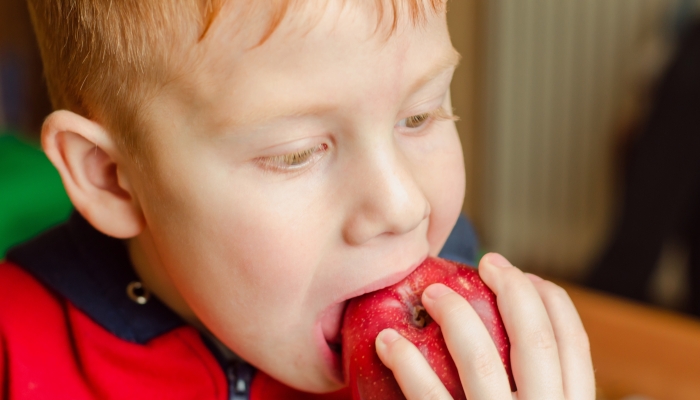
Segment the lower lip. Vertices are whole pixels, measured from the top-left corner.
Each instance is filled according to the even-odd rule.
[[[341,355],[333,351],[324,336],[320,323],[316,325],[315,334],[315,338],[325,364],[330,378],[335,382],[339,384],[344,384],[344,379],[342,369]]]

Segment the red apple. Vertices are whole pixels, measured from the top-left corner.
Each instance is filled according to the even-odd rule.
[[[376,353],[375,339],[384,328],[393,328],[415,345],[422,353],[454,399],[466,399],[456,368],[447,348],[438,324],[433,321],[422,306],[421,297],[425,288],[433,283],[443,283],[468,300],[482,320],[495,343],[510,380],[511,390],[516,390],[510,364],[510,343],[498,310],[494,293],[485,285],[474,268],[444,259],[428,258],[413,273],[397,284],[353,299],[346,308],[342,329],[342,352],[345,375],[355,400],[390,399],[405,399],[391,371],[383,365]]]

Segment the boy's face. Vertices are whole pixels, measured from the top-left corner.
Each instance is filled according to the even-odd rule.
[[[347,299],[393,284],[411,272],[426,256],[439,253],[461,209],[465,186],[461,146],[453,121],[431,115],[451,114],[449,87],[456,60],[443,15],[428,14],[424,26],[413,27],[402,14],[397,32],[389,37],[370,12],[350,2],[344,7],[330,1],[324,11],[291,12],[264,45],[251,47],[260,37],[241,33],[256,23],[236,20],[226,8],[207,37],[193,52],[196,62],[147,105],[150,159],[143,175],[130,178],[148,227],[132,244],[147,254],[148,268],[138,267],[140,273],[156,277],[152,284],[154,291],[175,309],[180,301],[221,341],[246,360],[286,384],[309,391],[331,391],[343,386],[338,356],[328,344],[337,342],[343,309]]]

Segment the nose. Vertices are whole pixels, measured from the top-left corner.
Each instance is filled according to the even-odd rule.
[[[365,152],[361,162],[356,162],[353,169],[354,178],[346,189],[346,192],[352,200],[349,214],[345,222],[343,232],[345,241],[352,245],[360,245],[368,242],[378,236],[388,234],[399,235],[410,232],[418,227],[430,214],[430,205],[410,167],[410,163],[399,150],[389,144],[388,149],[376,148]]]

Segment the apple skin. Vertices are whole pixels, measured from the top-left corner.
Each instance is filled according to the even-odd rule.
[[[428,258],[418,268],[402,281],[383,289],[360,296],[350,301],[345,312],[342,328],[342,351],[344,372],[354,400],[406,399],[391,371],[383,365],[376,352],[375,341],[379,333],[386,328],[393,328],[418,348],[455,400],[466,399],[455,364],[450,355],[438,324],[429,317],[421,303],[421,297],[425,288],[434,283],[443,283],[468,300],[484,323],[495,344],[510,380],[511,390],[516,391],[510,363],[510,343],[497,307],[495,294],[485,285],[474,268],[444,259]]]

